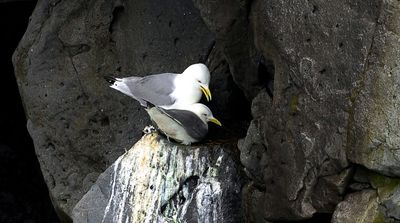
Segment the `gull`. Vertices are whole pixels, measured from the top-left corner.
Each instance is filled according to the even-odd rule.
[[[177,109],[196,103],[201,100],[202,93],[204,93],[208,102],[212,99],[210,90],[209,89],[210,74],[206,65],[199,63],[191,65],[185,69],[183,73],[179,74],[173,73],[166,73],[149,75],[144,77],[133,76],[124,78],[104,77],[110,84],[110,87],[119,91],[135,99],[144,107],[148,107],[148,102],[156,106],[167,109]]]
[[[208,131],[208,122],[212,122],[222,127],[222,125],[213,115],[211,111],[208,107],[200,103],[196,103],[191,105],[186,106],[185,109],[165,109],[161,107],[157,106],[150,105],[146,110],[150,117],[157,127],[163,134],[167,136],[168,140],[171,138],[180,143],[186,145],[191,145],[191,143],[198,142],[202,140],[206,135]]]

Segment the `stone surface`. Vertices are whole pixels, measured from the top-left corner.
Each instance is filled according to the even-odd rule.
[[[74,222],[192,222],[242,222],[241,207],[241,188],[243,182],[240,171],[232,153],[235,144],[211,144],[203,146],[184,146],[169,142],[154,133],[145,136],[123,155],[101,175],[89,191],[75,207],[73,211]]]
[[[369,189],[363,189],[360,191],[347,195],[344,201],[340,202],[337,206],[332,219],[332,223],[350,223],[354,222],[367,223],[400,222],[400,179],[383,176],[376,173],[368,172],[365,175],[367,176],[369,183],[372,187]]]
[[[352,160],[370,168],[373,162],[368,163],[364,158],[355,158],[367,148],[364,144],[359,146],[361,134],[353,134],[353,128],[365,133],[366,139],[374,135],[366,134],[369,130],[379,135],[392,131],[386,138],[379,138],[395,145],[399,138],[396,130],[391,131],[398,123],[397,97],[387,96],[389,92],[396,92],[398,78],[396,50],[398,45],[397,38],[398,19],[397,13],[398,1],[306,1],[287,2],[275,0],[269,1],[257,0],[251,2],[249,9],[249,22],[252,29],[256,49],[268,60],[272,60],[275,68],[273,100],[263,91],[253,101],[253,120],[245,139],[239,143],[242,161],[252,182],[253,187],[245,195],[246,206],[249,215],[256,215],[255,219],[278,220],[298,220],[312,217],[316,213],[332,212],[336,204],[341,198],[349,176],[342,176],[348,169],[347,153],[353,151]],[[382,124],[372,126],[361,120],[363,107],[379,108],[382,102],[381,97],[387,100],[388,109],[380,113],[384,118],[373,120]],[[379,88],[362,84],[386,67],[393,72],[391,77],[380,75],[381,81],[391,85],[387,93],[383,87]],[[381,166],[392,163],[391,169],[397,168],[393,162],[385,161],[397,158],[388,151],[383,153],[387,160],[379,159],[376,163]],[[369,100],[361,101],[360,95],[354,92],[379,92],[380,97],[365,97]],[[386,50],[386,54],[379,53],[374,49],[383,46],[390,47],[389,42],[397,46]],[[388,45],[380,44],[385,36]],[[373,114],[372,109],[368,109],[365,114]],[[323,192],[327,197],[316,196]],[[374,58],[381,63],[371,63]],[[266,104],[258,107],[261,102]],[[382,127],[388,130],[381,131]],[[331,186],[326,185],[327,181]]]
[[[353,171],[353,168],[349,168],[344,170],[339,174],[331,176],[321,176],[316,185],[312,195],[311,194],[312,203],[313,207],[321,213],[332,213],[333,210],[335,210],[337,204],[342,201]]]
[[[380,213],[378,217],[381,219],[381,222],[400,222],[400,178],[393,178],[384,176],[377,174],[370,174],[369,177],[372,187],[376,190],[378,198],[379,209]]]
[[[349,223],[353,222],[362,223],[373,223],[380,218],[378,207],[378,198],[375,190],[365,190],[363,191],[354,193],[347,196],[345,200],[339,204],[333,216],[332,221],[334,223]]]
[[[61,215],[69,215],[73,207],[93,184],[99,174],[111,164],[140,137],[142,128],[150,123],[144,110],[132,99],[109,88],[102,76],[106,75],[127,76],[135,74],[142,75],[167,71],[174,72],[182,72],[189,64],[206,60],[210,49],[214,41],[214,37],[207,29],[200,17],[197,9],[189,1],[112,1],[96,0],[50,1],[40,0],[34,11],[28,28],[13,57],[15,71],[28,122],[28,128],[33,140],[42,171],[55,205]]]
[[[366,66],[355,88],[352,93],[352,100],[354,105],[351,111],[349,138],[349,157],[352,161],[365,166],[370,169],[377,171],[386,175],[400,176],[400,125],[398,118],[400,115],[400,99],[399,95],[400,87],[400,24],[399,20],[400,12],[400,3],[397,1],[383,1],[380,7],[379,22],[375,29],[374,39],[370,47],[368,57],[366,61]]]
[[[107,1],[101,0],[39,1],[27,32],[14,56],[16,74],[28,119],[28,127],[33,139],[45,178],[59,210],[69,215],[73,206],[91,186],[99,174],[140,137],[141,128],[149,122],[143,110],[131,99],[108,88],[100,77],[111,73],[122,76],[170,71],[181,72],[190,62],[206,62],[211,71],[211,90],[215,89],[214,101],[210,104],[216,116],[228,124],[221,130],[210,129],[211,140],[223,139],[232,143],[248,127],[246,136],[238,142],[241,162],[250,181],[243,189],[243,205],[246,220],[250,222],[286,221],[307,219],[319,213],[332,213],[345,196],[345,200],[336,210],[336,218],[347,217],[339,213],[362,211],[361,206],[350,207],[358,202],[378,211],[377,220],[397,220],[397,191],[393,191],[383,199],[379,188],[365,175],[361,174],[347,187],[354,172],[353,162],[384,175],[400,176],[399,147],[399,61],[399,0],[338,0],[334,1],[312,0],[286,1],[275,0],[163,1]],[[245,100],[252,100],[251,111],[253,118],[248,128],[249,107]],[[349,188],[359,191],[346,196]]]
[[[249,3],[251,1],[235,0],[221,0],[217,1],[199,0],[193,0],[194,3],[199,10],[204,20],[208,27],[216,36],[217,43],[222,45],[224,56],[229,65],[230,71],[235,82],[242,90],[248,99],[254,98],[263,85],[258,75],[258,66],[261,61],[261,55],[255,48],[252,34],[248,19]]]

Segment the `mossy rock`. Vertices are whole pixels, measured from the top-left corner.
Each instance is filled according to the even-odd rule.
[[[389,197],[400,185],[400,179],[398,178],[393,178],[378,174],[373,173],[370,177],[369,176],[371,184],[377,191],[380,198],[383,199]]]

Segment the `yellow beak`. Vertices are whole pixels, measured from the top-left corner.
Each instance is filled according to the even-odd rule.
[[[209,121],[214,123],[220,126],[222,126],[221,122],[215,118],[213,117],[209,119]]]
[[[203,93],[206,97],[207,101],[211,101],[212,98],[211,93],[209,89],[206,85],[200,84],[200,88]]]

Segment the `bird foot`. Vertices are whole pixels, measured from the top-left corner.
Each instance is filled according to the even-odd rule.
[[[144,127],[143,132],[145,135],[150,134],[154,132],[156,132],[156,130],[154,126],[150,125],[146,126],[145,125],[145,129]]]

